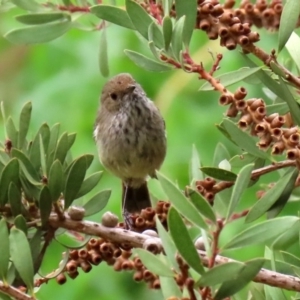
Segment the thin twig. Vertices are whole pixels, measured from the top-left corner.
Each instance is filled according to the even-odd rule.
[[[0,280],[0,291],[12,297],[17,300],[35,300],[35,298],[24,293],[20,290],[10,285],[6,284],[4,284],[4,282]]]

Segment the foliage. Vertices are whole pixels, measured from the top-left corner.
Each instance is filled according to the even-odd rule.
[[[78,275],[77,267],[89,272],[84,255],[89,263],[97,264],[102,260],[114,265],[115,270],[135,270],[134,279],[147,281],[150,288],[161,289],[165,299],[223,299],[227,297],[243,300],[244,286],[252,299],[298,297],[299,288],[294,286],[294,294],[287,294],[283,289],[293,289],[289,284],[274,283],[271,278],[280,274],[268,273],[261,279],[259,271],[262,267],[296,277],[299,273],[299,259],[288,248],[299,244],[299,219],[296,211],[290,216],[285,216],[284,208],[293,201],[299,201],[299,108],[298,48],[299,36],[293,31],[299,24],[300,3],[288,0],[283,7],[281,1],[273,1],[268,5],[258,1],[254,4],[243,0],[238,8],[234,8],[234,1],[227,0],[223,5],[213,1],[178,0],[174,1],[125,1],[125,7],[103,4],[92,5],[65,1],[58,5],[19,0],[2,2],[7,7],[13,4],[29,12],[16,18],[25,27],[9,31],[5,36],[12,43],[31,44],[48,42],[64,34],[74,27],[89,31],[100,30],[102,34],[99,57],[102,75],[108,75],[107,45],[112,41],[106,31],[108,22],[135,31],[150,51],[146,54],[126,48],[125,54],[142,69],[154,72],[166,72],[178,69],[205,81],[199,89],[204,92],[212,90],[220,94],[219,103],[228,107],[224,118],[216,127],[238,150],[232,155],[222,143],[215,147],[213,166],[203,167],[195,147],[192,152],[190,178],[184,191],[159,172],[158,179],[169,202],[155,201],[153,208],[133,217],[136,232],[156,228],[162,244],[153,239],[138,245],[156,254],[161,252],[161,244],[165,254],[153,255],[138,249],[134,257],[123,242],[98,234],[103,238],[86,240],[65,258],[55,274],[58,283],[65,283],[64,271],[73,279]],[[29,293],[33,294],[33,274],[37,272],[49,241],[46,232],[53,230],[53,224],[71,230],[64,220],[63,214],[77,198],[82,197],[96,186],[101,176],[100,172],[84,177],[93,160],[89,154],[73,160],[68,152],[75,140],[75,134],[62,133],[58,138],[59,125],[42,125],[31,142],[26,140],[31,112],[31,104],[27,103],[22,109],[18,129],[2,109],[6,132],[6,141],[1,152],[0,205],[2,216],[0,232],[3,242],[3,256],[0,260],[0,273],[2,281],[13,285],[17,283],[27,287]],[[205,31],[209,39],[220,39],[220,43],[230,51],[238,47],[243,51],[244,68],[215,76],[222,63],[223,55],[215,56],[211,70],[206,70],[203,64],[194,61],[190,49],[193,34],[198,29]],[[285,45],[291,58],[288,66],[280,63],[274,49],[270,54],[257,46],[260,37],[253,29],[253,25],[279,31],[278,55]],[[218,261],[219,255],[230,256],[229,249],[249,247],[256,244],[265,246],[265,256],[243,261]],[[257,95],[246,100],[248,91],[243,85],[231,93],[230,87],[242,81],[253,83],[262,82],[273,101],[269,104]],[[107,190],[94,195],[84,207],[83,215],[88,216],[102,210],[111,194]],[[239,211],[248,189],[256,189],[258,200]],[[236,220],[244,220],[245,224],[223,242],[222,235]],[[87,27],[79,18],[85,14],[101,18],[101,24]],[[267,173],[277,173],[275,182],[261,188],[258,183]],[[263,289],[249,283],[254,279],[265,284]],[[16,255],[16,248],[24,248],[22,259]],[[14,276],[8,279],[8,272],[12,267]],[[58,221],[50,216],[58,216]],[[273,289],[274,285],[282,289]]]

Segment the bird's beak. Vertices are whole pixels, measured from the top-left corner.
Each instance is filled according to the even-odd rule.
[[[135,90],[136,86],[132,84],[130,86],[129,84],[127,88],[126,89],[126,93],[131,93]]]

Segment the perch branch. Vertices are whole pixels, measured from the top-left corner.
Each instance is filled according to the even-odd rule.
[[[54,214],[49,217],[49,224],[55,228],[64,228],[70,230],[74,230],[86,234],[101,237],[119,243],[128,243],[135,247],[143,247],[143,245],[147,239],[153,239],[153,237],[119,228],[109,228],[97,223],[89,221],[73,221],[67,215],[65,220],[61,220]],[[265,269],[261,269],[258,274],[254,277],[253,281],[288,290],[300,292],[300,279],[293,276],[283,274]],[[215,264],[222,264],[234,261],[234,260],[218,255],[215,257]],[[199,255],[202,259],[203,265],[207,267],[210,259],[207,255],[205,251],[198,250]],[[160,238],[156,238],[160,242]]]

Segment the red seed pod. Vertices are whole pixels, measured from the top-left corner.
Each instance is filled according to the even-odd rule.
[[[67,279],[64,273],[60,273],[56,278],[56,282],[61,285],[65,283],[67,280]]]
[[[239,87],[235,92],[234,94],[234,98],[237,100],[241,100],[245,98],[247,94],[247,90],[243,87]]]
[[[250,114],[246,114],[242,116],[238,123],[239,128],[243,130],[245,130],[252,124],[253,120],[251,115]]]
[[[83,272],[87,273],[91,271],[92,267],[92,266],[89,262],[85,261],[82,261],[80,264],[81,270],[82,268]]]

